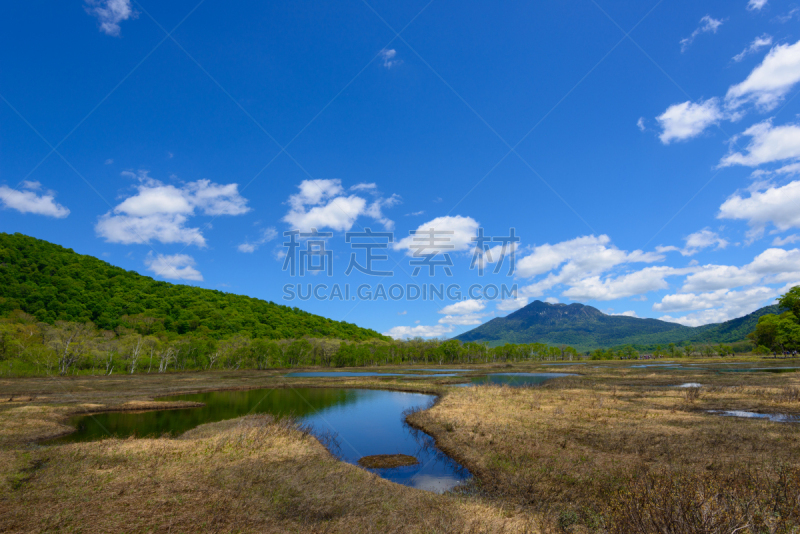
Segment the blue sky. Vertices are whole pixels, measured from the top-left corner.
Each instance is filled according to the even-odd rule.
[[[800,103],[800,4],[778,0],[624,2],[596,0],[543,3],[419,1],[401,3],[378,1],[263,3],[258,2],[178,1],[165,4],[120,0],[33,2],[4,5],[0,36],[5,52],[0,59],[0,231],[32,235],[157,278],[259,297],[397,336],[449,337],[536,300],[587,303],[607,312],[659,318],[695,325],[726,320],[755,310],[800,281]],[[432,284],[517,284],[516,298],[432,300],[337,299],[284,300],[285,284],[333,286]],[[323,241],[332,254],[332,273],[297,277],[284,270],[286,231],[312,229],[334,234]],[[452,277],[441,268],[413,277],[411,230],[451,230]],[[374,269],[393,271],[391,278],[345,273],[353,249],[344,234],[367,229],[395,234]],[[519,235],[514,276],[492,273],[499,250],[476,254],[488,267],[483,277],[470,268],[479,227],[489,236]]]

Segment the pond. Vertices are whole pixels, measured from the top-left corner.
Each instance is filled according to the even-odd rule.
[[[111,435],[121,438],[130,436],[154,437],[166,434],[176,436],[199,425],[263,412],[277,416],[294,416],[301,423],[310,426],[313,434],[328,444],[333,437],[332,452],[348,463],[356,464],[360,457],[385,454],[404,454],[418,458],[418,465],[369,470],[393,482],[434,492],[446,492],[470,477],[469,472],[436,448],[432,437],[406,425],[404,411],[428,407],[436,397],[431,395],[375,390],[335,388],[278,388],[242,391],[220,391],[189,395],[174,396],[159,400],[180,400],[202,402],[206,405],[198,408],[141,412],[113,412],[74,417],[71,422],[77,429],[75,433],[47,442],[53,444],[97,440]]]
[[[800,423],[800,416],[784,414],[768,414],[737,410],[723,411],[725,410],[709,410],[708,413],[724,416],[752,419],[767,420],[772,422],[787,423]]]
[[[465,387],[484,384],[507,385],[514,387],[538,385],[542,384],[551,379],[556,378],[570,376],[575,376],[574,374],[564,373],[495,373],[484,376],[470,378],[470,382],[465,384],[457,384],[457,386]]]
[[[435,374],[421,374],[399,373],[371,372],[362,372],[356,371],[352,372],[324,371],[315,371],[311,372],[292,372],[282,376],[285,378],[296,378],[343,377],[393,377],[416,378],[432,378],[453,377],[457,374],[448,374],[436,372]]]

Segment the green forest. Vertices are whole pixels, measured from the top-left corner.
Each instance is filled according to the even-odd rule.
[[[751,350],[754,342],[762,353],[790,351],[800,347],[800,286],[783,295],[773,314],[761,315],[749,341],[729,344],[714,342],[667,342],[646,347],[630,344],[588,352],[568,345],[541,342],[495,345],[483,342],[454,340],[393,340],[373,331],[261,300],[233,294],[158,281],[56,245],[19,234],[0,234],[0,376],[142,373],[226,369],[261,369],[315,366],[333,367],[399,364],[470,364],[498,362],[577,360],[585,356],[595,360],[640,358],[641,352],[653,357],[725,356]],[[726,323],[731,339],[743,339],[747,326],[756,322],[753,316]]]
[[[785,310],[781,313],[769,314],[760,317],[755,329],[749,336],[757,346],[757,353],[791,353],[800,350],[800,286],[796,286],[779,299],[780,309]]]
[[[288,339],[305,337],[332,338],[354,341],[386,338],[377,332],[348,323],[329,319],[293,308],[245,296],[159,281],[109,264],[91,256],[77,254],[70,249],[20,234],[0,233],[0,317],[18,309],[34,317],[37,321],[53,325],[56,321],[79,322],[91,321],[98,329],[112,331],[122,326],[148,335],[162,332],[184,334],[192,332],[217,339],[237,334],[251,338]]]

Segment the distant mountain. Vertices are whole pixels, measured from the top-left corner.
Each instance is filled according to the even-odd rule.
[[[329,319],[294,308],[250,297],[201,288],[164,282],[117,267],[91,256],[78,254],[61,246],[20,234],[0,233],[0,317],[17,309],[33,315],[40,321],[50,323],[59,320],[82,322],[90,320],[102,329],[111,330],[118,326],[151,325],[153,332],[163,331],[181,334],[195,332],[217,338],[243,333],[252,338],[283,339],[297,339],[306,336],[317,338],[335,338],[348,340],[387,339],[376,331],[362,328],[350,323]]]
[[[684,342],[697,343],[727,343],[744,340],[747,334],[753,331],[759,317],[765,314],[778,312],[777,305],[762,308],[746,316],[722,323],[705,325],[700,327],[688,327],[675,323],[658,320],[606,314],[593,307],[580,304],[550,304],[538,300],[503,318],[496,318],[455,338],[462,341],[487,342],[493,346],[508,343],[545,343],[555,345],[569,345],[581,351],[627,345],[646,347]]]

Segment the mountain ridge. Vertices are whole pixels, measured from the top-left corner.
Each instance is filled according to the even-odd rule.
[[[763,314],[779,312],[778,305],[767,306],[744,316],[721,323],[692,327],[655,319],[606,314],[591,306],[578,303],[566,304],[551,304],[537,300],[505,317],[493,319],[454,338],[463,342],[487,342],[491,345],[510,343],[545,343],[555,345],[568,345],[580,350],[587,350],[632,345],[645,348],[672,343],[730,343],[745,340],[747,334],[753,331],[758,320]]]

